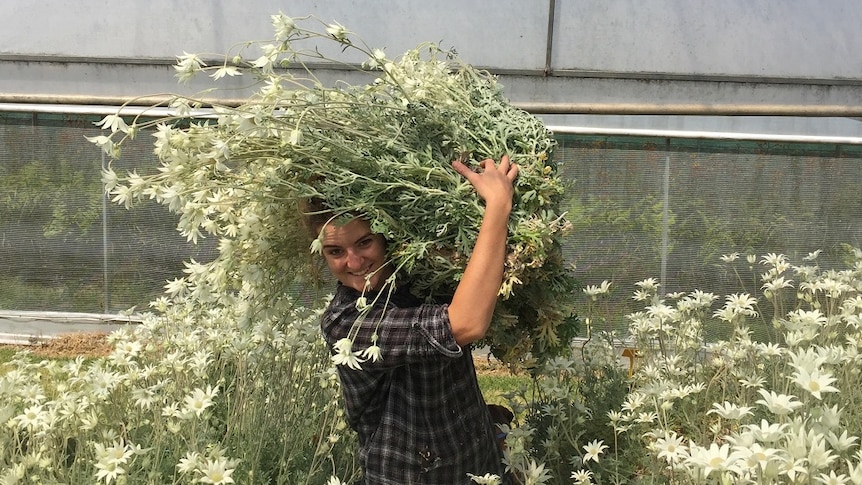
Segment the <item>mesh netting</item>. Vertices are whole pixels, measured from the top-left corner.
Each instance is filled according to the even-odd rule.
[[[556,152],[566,178],[572,181],[569,217],[575,227],[566,247],[567,257],[574,262],[581,283],[596,285],[607,279],[613,283],[608,312],[616,316],[609,324],[619,330],[627,323],[622,316],[645,307],[632,299],[636,282],[651,276],[661,281],[664,292],[703,290],[722,296],[742,292],[761,298],[762,259],[768,253],[786,254],[794,264],[802,264],[810,252],[822,250],[816,261],[821,268],[839,267],[846,256],[846,244],[858,248],[862,242],[862,189],[860,185],[862,149],[854,145],[816,144],[616,137],[560,136],[561,149]],[[721,256],[739,252],[741,257],[732,263],[722,262]],[[764,324],[771,320],[768,305],[760,305]],[[754,265],[748,262],[747,255],[757,256]]]
[[[0,200],[0,269],[0,310],[34,310],[107,313],[126,310],[134,306],[142,308],[162,293],[165,281],[182,275],[183,263],[191,257],[203,262],[213,257],[215,241],[205,240],[193,247],[175,229],[177,218],[160,205],[149,201],[129,210],[104,199],[100,178],[103,157],[100,150],[83,137],[102,134],[93,124],[99,117],[19,114],[0,114],[0,178],[2,185]],[[118,170],[137,169],[141,174],[154,170],[157,162],[152,152],[152,140],[146,135],[125,147],[122,159],[114,163]]]
[[[566,253],[583,285],[612,281],[611,326],[624,326],[623,314],[638,309],[631,298],[635,282],[650,277],[661,278],[665,291],[689,291],[696,288],[722,295],[746,290],[756,292],[754,278],[763,266],[747,264],[746,254],[783,253],[798,261],[810,252],[821,249],[820,266],[838,263],[843,245],[862,246],[862,190],[860,184],[862,149],[854,145],[770,143],[673,139],[560,135],[556,154],[563,176],[572,183],[567,208],[575,229],[566,243]],[[182,275],[183,262],[191,258],[204,262],[214,256],[215,241],[207,238],[194,247],[175,231],[177,217],[153,202],[127,210],[103,199],[100,178],[103,154],[83,137],[98,135],[97,116],[18,113],[1,113],[0,118],[0,181],[0,309],[114,313],[135,306],[142,308],[161,292],[166,281]],[[135,169],[141,174],[154,170],[157,162],[152,152],[152,139],[145,134],[124,148],[122,159],[113,163],[118,172]],[[736,252],[742,255],[733,268],[721,263],[719,256]]]

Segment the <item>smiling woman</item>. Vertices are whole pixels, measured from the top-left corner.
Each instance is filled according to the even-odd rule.
[[[336,364],[348,421],[359,437],[360,459],[366,484],[407,483],[468,484],[470,474],[493,474],[507,482],[494,423],[479,387],[470,345],[483,337],[489,328],[501,285],[506,254],[507,220],[512,208],[513,184],[519,169],[504,155],[498,164],[492,160],[482,161],[483,171],[476,173],[457,161],[452,167],[468,180],[486,204],[475,246],[451,300],[424,304],[412,291],[409,276],[400,275],[389,265],[384,237],[373,232],[367,219],[353,218],[342,224],[331,221],[322,228],[314,226],[325,262],[339,283],[332,301],[323,313],[321,327]]]
[[[372,233],[370,225],[365,219],[355,218],[345,223],[332,223],[321,229],[323,236],[321,252],[333,276],[343,284],[360,292],[367,290],[380,290],[385,280],[391,276],[393,269],[387,265],[387,253],[385,240],[382,235]]]
[[[393,271],[411,279],[413,292],[429,300],[451,297],[465,272],[487,204],[460,173],[478,173],[484,160],[508,156],[517,171],[503,246],[507,252],[492,329],[485,335],[485,343],[497,357],[513,363],[566,351],[566,342],[578,331],[571,296],[577,285],[561,252],[562,238],[570,226],[560,207],[565,187],[551,155],[556,144],[551,133],[539,119],[509,104],[494,76],[473,67],[431,43],[422,44],[396,59],[389,59],[381,49],[370,48],[343,26],[323,24],[323,32],[305,27],[317,18],[291,19],[279,14],[272,17],[276,38],[226,55],[224,62],[212,65],[188,52],[179,58],[178,72],[184,80],[202,73],[220,77],[226,64],[237,68],[230,73],[262,79],[259,91],[241,106],[218,106],[213,109],[214,122],[190,118],[202,101],[177,95],[170,103],[175,115],[154,119],[136,118],[124,124],[109,116],[101,122],[106,134],[90,139],[113,157],[120,155],[122,145],[143,130],[155,129],[155,152],[162,162],[157,175],[119,175],[108,165],[103,177],[114,201],[128,205],[151,198],[180,213],[179,230],[193,242],[208,234],[221,239],[220,258],[243,271],[218,271],[219,260],[209,265],[194,263],[187,276],[171,286],[180,293],[190,288],[231,291],[248,286],[263,309],[293,283],[294,275],[308,275],[307,241],[290,228],[300,227],[298,205],[309,198],[318,198],[333,217],[361,217],[387,241],[387,260]],[[367,60],[355,68],[359,74],[379,76],[367,85],[307,83],[301,70],[274,67],[298,67],[330,50],[312,51],[309,46],[328,43],[348,59],[360,55]],[[362,262],[355,258],[346,262],[340,274],[351,274],[357,285],[373,268],[349,267]],[[374,274],[375,286],[390,275]],[[453,168],[452,160],[458,160],[462,168]],[[322,238],[312,248],[322,249]],[[344,62],[338,55],[329,61]]]

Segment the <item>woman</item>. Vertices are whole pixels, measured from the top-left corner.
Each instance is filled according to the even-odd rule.
[[[483,476],[488,473],[505,476],[490,414],[478,386],[469,345],[485,336],[490,324],[501,283],[506,255],[507,223],[512,208],[513,184],[519,168],[504,155],[498,164],[487,158],[476,173],[457,160],[452,167],[469,181],[486,205],[474,250],[449,304],[423,304],[412,295],[406,283],[398,281],[392,296],[383,295],[356,326],[364,307],[392,276],[392,268],[386,264],[386,242],[381,234],[373,234],[367,221],[358,217],[340,225],[333,223],[322,225],[322,254],[331,273],[339,282],[333,299],[322,317],[321,330],[334,355],[347,355],[338,369],[349,424],[358,434],[365,485],[447,484],[472,484],[468,474]],[[344,342],[352,341],[352,347],[345,349]]]

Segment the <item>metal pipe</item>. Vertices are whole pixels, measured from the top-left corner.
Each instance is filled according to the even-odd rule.
[[[547,125],[548,129],[555,134],[591,135],[606,136],[635,136],[669,138],[724,140],[755,141],[789,143],[857,144],[862,144],[862,137],[842,136],[798,135],[755,133],[670,130],[590,127],[562,126],[555,126]]]
[[[660,81],[684,81],[751,84],[785,84],[815,86],[862,86],[862,78],[823,78],[792,76],[769,76],[750,74],[716,74],[646,71],[621,71],[594,69],[554,69],[549,72],[549,67],[550,45],[546,45],[546,63],[543,69],[529,68],[501,68],[490,66],[474,65],[478,68],[502,76],[574,78],[583,78],[617,80]],[[151,57],[107,57],[24,54],[0,54],[0,62],[35,64],[39,63],[52,64],[84,64],[163,68],[176,65],[177,59],[170,57],[157,58]],[[304,69],[316,71],[363,71],[361,64],[353,63],[319,62],[309,62],[304,64]],[[208,65],[222,64],[226,59],[217,57],[205,58],[201,60]],[[556,1],[550,0],[550,16],[555,17]],[[552,22],[550,23],[547,40],[553,40]]]
[[[670,193],[669,189],[670,183],[670,176],[671,152],[670,148],[671,142],[671,138],[665,138],[665,163],[663,181],[663,198],[662,221],[661,257],[660,276],[660,280],[661,284],[659,294],[663,298],[665,295],[667,284],[667,269],[669,241],[669,213]]]
[[[546,43],[545,63],[544,72],[544,76],[553,76],[552,61],[552,55],[554,39],[554,26],[556,14],[555,15],[556,0],[549,0],[549,10]]]
[[[63,109],[65,113],[75,114],[78,106],[85,110],[93,110],[97,107],[108,107],[101,109],[100,113],[116,113],[119,106],[151,108],[161,105],[163,106],[173,99],[174,95],[164,94],[131,97],[127,96],[60,95],[54,94],[32,94],[0,93],[0,111],[21,111],[58,112],[58,106]],[[238,106],[249,101],[247,98],[195,98],[205,105]],[[96,114],[90,112],[86,114]]]
[[[862,117],[862,105],[753,104],[700,104],[678,103],[568,103],[522,102],[512,101],[512,105],[533,114],[592,114],[615,115],[688,115],[711,116],[788,116],[811,117]],[[171,99],[171,95],[157,95],[140,97],[72,95],[0,93],[0,111],[14,111],[63,112],[73,114],[80,111],[86,114],[105,114],[116,113],[117,107],[126,104],[131,107],[148,107],[165,103]],[[248,101],[244,98],[206,98],[200,100],[206,105],[238,106]],[[107,106],[96,113],[96,106]]]
[[[102,242],[103,269],[104,299],[105,299],[103,311],[106,313],[110,312],[111,306],[111,300],[109,262],[109,240],[108,217],[108,194],[103,192],[102,197]],[[102,151],[101,160],[101,168],[104,172],[107,164],[106,153]]]
[[[534,114],[595,114],[618,115],[689,115],[712,116],[789,116],[812,117],[862,117],[862,105],[819,105],[797,104],[708,104],[672,103],[548,103],[512,102],[514,106]]]
[[[636,136],[670,138],[757,141],[843,144],[862,145],[862,137],[809,135],[794,135],[759,133],[670,130],[570,126],[547,125],[548,129],[556,134],[595,135],[602,136]],[[39,104],[21,103],[0,103],[0,112],[49,113],[77,114],[82,115],[104,115],[118,113],[118,105]],[[172,111],[168,108],[154,108],[143,106],[125,106],[120,113],[131,116],[144,114],[156,117],[169,115]],[[212,116],[212,110],[202,109],[194,111],[193,116]]]

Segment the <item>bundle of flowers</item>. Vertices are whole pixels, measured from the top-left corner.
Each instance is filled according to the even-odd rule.
[[[261,84],[258,90],[240,106],[213,106],[208,118],[193,118],[192,109],[204,106],[199,99],[177,96],[169,102],[174,114],[156,119],[137,117],[128,125],[118,112],[100,123],[112,133],[92,140],[117,158],[124,140],[147,128],[155,128],[155,152],[162,162],[157,173],[118,175],[109,166],[103,177],[115,201],[126,204],[142,198],[154,199],[180,214],[180,230],[192,241],[207,233],[220,239],[218,259],[208,264],[191,263],[188,276],[172,283],[170,290],[208,296],[218,291],[225,295],[244,287],[254,287],[258,296],[252,306],[264,306],[298,278],[309,277],[309,240],[301,229],[303,202],[316,198],[335,216],[363,217],[389,241],[391,261],[399,276],[411,280],[414,292],[430,299],[444,299],[453,293],[473,248],[484,207],[468,182],[450,167],[454,158],[475,166],[486,157],[498,160],[505,153],[520,166],[508,240],[508,255],[496,320],[486,341],[495,355],[509,362],[547,355],[563,348],[576,330],[571,298],[575,284],[561,255],[561,240],[569,225],[559,207],[565,188],[552,157],[555,141],[540,120],[508,103],[494,77],[460,60],[456,54],[425,43],[396,59],[389,59],[383,51],[365,46],[340,24],[331,24],[322,33],[300,27],[300,21],[279,14],[271,16],[276,35],[272,42],[257,44],[262,55],[246,57],[250,44],[213,67],[193,53],[181,56],[176,67],[181,81],[205,71],[214,79],[248,74]],[[324,60],[370,76],[367,84],[336,83],[329,87],[315,77],[309,63]],[[324,56],[325,43],[334,43],[343,55],[359,52],[366,60],[360,65]]]

